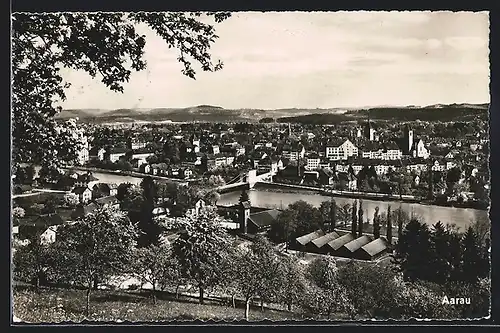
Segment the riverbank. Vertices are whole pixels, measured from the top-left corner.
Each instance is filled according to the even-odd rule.
[[[72,166],[68,167],[63,167],[64,170],[77,171],[87,171],[100,173],[114,175],[133,177],[142,178],[148,176],[156,180],[162,180],[174,182],[184,184],[188,184],[192,182],[198,181],[200,179],[182,179],[165,177],[161,176],[142,173],[134,171],[112,170],[99,168],[78,166]]]
[[[300,194],[306,191],[312,194],[334,197],[339,197],[355,199],[364,199],[378,201],[393,201],[411,203],[417,203],[423,205],[457,208],[471,209],[475,209],[484,211],[488,211],[488,207],[475,202],[466,202],[462,203],[422,200],[410,195],[393,195],[378,193],[348,191],[328,190],[317,187],[281,183],[259,182],[253,188],[268,192],[283,193],[291,193]]]

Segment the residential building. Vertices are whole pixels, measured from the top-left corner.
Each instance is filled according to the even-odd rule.
[[[295,161],[301,159],[303,159],[305,155],[305,148],[300,144],[296,143],[292,144],[293,145],[283,147],[282,156],[287,159],[291,161]]]
[[[332,160],[346,160],[350,157],[354,156],[358,156],[358,148],[348,139],[338,139],[332,141],[327,144],[326,149],[326,157]]]
[[[306,164],[305,168],[308,170],[315,170],[319,168],[320,162],[321,161],[319,156],[316,154],[312,154],[306,157]]]
[[[89,202],[92,198],[92,191],[87,187],[77,187],[72,190],[72,193],[77,194],[79,198],[80,203],[85,203]]]

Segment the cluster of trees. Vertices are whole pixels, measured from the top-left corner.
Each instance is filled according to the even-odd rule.
[[[207,207],[197,215],[190,214],[178,219],[174,228],[178,237],[170,243],[159,236],[139,247],[140,232],[121,211],[110,208],[102,208],[74,223],[61,226],[55,243],[43,246],[35,235],[29,244],[16,249],[14,256],[15,279],[31,281],[38,286],[42,278],[59,285],[79,286],[86,288],[87,314],[90,309],[90,295],[97,286],[119,275],[136,276],[144,283],[148,282],[153,286],[151,297],[155,303],[158,290],[175,290],[177,295],[180,285],[191,284],[198,289],[200,303],[204,302],[206,293],[220,297],[227,297],[227,302],[234,307],[237,299],[245,303],[245,318],[249,318],[250,306],[258,300],[262,310],[265,304],[280,304],[289,310],[302,311],[313,317],[328,318],[332,316],[353,318],[447,318],[480,317],[486,315],[489,307],[489,282],[484,273],[487,268],[481,260],[480,251],[471,228],[459,242],[461,274],[442,275],[448,268],[430,249],[452,260],[444,235],[450,238],[453,232],[436,225],[426,241],[425,227],[412,220],[406,227],[398,244],[395,265],[384,266],[351,262],[341,265],[329,257],[320,258],[308,263],[276,250],[266,238],[259,236],[250,244],[238,242],[221,227],[222,218],[214,207]],[[442,306],[443,297],[461,292],[474,300],[466,307]],[[424,261],[431,257],[431,266]]]
[[[359,199],[359,204],[355,201],[353,205],[346,204],[342,206],[336,204],[335,200],[321,202],[320,207],[315,207],[308,203],[301,200],[293,203],[283,210],[276,222],[271,227],[269,234],[270,239],[278,243],[285,242],[288,244],[291,240],[317,230],[332,231],[340,227],[346,229],[350,225],[353,235],[361,236],[365,232],[373,232],[374,236],[378,237],[382,233],[386,233],[389,243],[392,239],[393,231],[400,235],[403,229],[410,219],[409,214],[400,207],[394,210],[389,206],[387,212],[381,212],[377,206],[373,216],[364,216],[363,202]]]
[[[448,225],[446,226],[439,222],[434,225],[429,229],[427,225],[420,222],[416,219],[412,219],[406,226],[396,245],[394,259],[404,274],[405,279],[411,281],[423,280],[440,284],[459,281],[464,281],[475,284],[479,279],[489,277],[490,265],[489,251],[490,242],[486,233],[479,235],[479,230],[474,226],[470,226],[463,235],[458,232]]]
[[[302,200],[290,204],[287,208],[282,211],[277,220],[271,227],[269,233],[270,239],[276,242],[289,242],[293,239],[319,229],[323,229],[334,230],[337,224],[346,226],[350,218],[350,213],[351,207],[347,204],[341,207],[337,206],[335,201],[333,200],[322,202],[319,208],[314,206]]]

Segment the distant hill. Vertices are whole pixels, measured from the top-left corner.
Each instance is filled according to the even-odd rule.
[[[348,108],[312,109],[290,108],[270,110],[258,109],[226,109],[220,106],[202,105],[185,108],[122,109],[110,110],[95,109],[64,110],[55,117],[59,119],[65,119],[77,117],[82,121],[103,123],[104,122],[162,121],[185,122],[257,122],[262,119],[274,119],[278,122],[292,122],[326,124],[368,118],[375,120],[396,120],[403,121],[407,120],[436,121],[464,120],[473,119],[478,116],[487,117],[488,104],[437,104],[423,107],[414,106],[358,108],[360,109]]]

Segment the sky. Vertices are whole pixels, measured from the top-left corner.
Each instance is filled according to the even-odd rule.
[[[489,103],[489,17],[487,12],[365,12],[247,12],[233,13],[232,17],[216,26],[218,38],[210,50],[214,60],[221,59],[225,67],[219,72],[204,72],[197,65],[197,79],[193,80],[181,74],[182,65],[177,62],[178,51],[167,47],[163,40],[147,27],[137,26],[137,32],[146,35],[145,58],[149,66],[146,70],[132,73],[130,81],[124,85],[124,94],[111,92],[100,81],[83,72],[64,69],[64,78],[73,84],[67,91],[67,99],[62,106],[67,109],[108,109],[131,108],[186,107],[207,104],[230,108],[274,109],[281,108],[333,108],[390,105],[394,106],[413,105],[428,105],[440,103]]]

